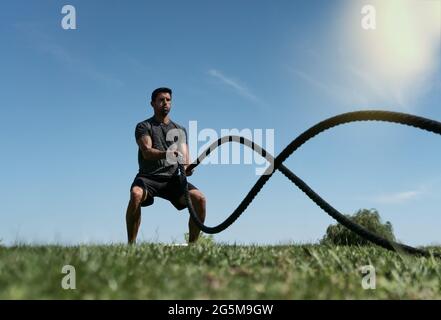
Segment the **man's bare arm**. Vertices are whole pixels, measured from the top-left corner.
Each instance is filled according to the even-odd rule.
[[[143,136],[137,140],[137,143],[145,160],[158,160],[165,159],[166,157],[166,151],[162,151],[154,148],[152,146],[152,140],[150,136],[146,135]]]
[[[187,144],[183,143],[181,146],[180,150],[182,153],[183,158],[184,162],[183,164],[185,165],[189,165],[190,164],[189,161],[190,161],[189,159],[189,155],[188,148]]]
[[[192,172],[187,172],[187,167],[191,164],[190,161],[190,157],[188,147],[189,146],[185,143],[183,143],[181,147],[183,157],[184,161],[184,167],[186,171],[186,175],[189,176],[193,175],[192,174]]]

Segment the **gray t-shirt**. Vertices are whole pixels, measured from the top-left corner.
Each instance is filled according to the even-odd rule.
[[[179,140],[187,144],[187,134],[185,128],[171,121],[167,124],[158,122],[154,117],[148,119],[137,124],[135,131],[135,136],[136,140],[145,135],[150,136],[152,140],[152,147],[161,151],[165,151],[173,144]],[[146,176],[172,176],[178,174],[178,165],[169,163],[166,159],[154,160],[145,160],[141,151],[138,147],[138,155],[139,173]],[[167,141],[167,134],[169,139],[171,141]],[[169,133],[170,130],[174,130],[173,131]]]

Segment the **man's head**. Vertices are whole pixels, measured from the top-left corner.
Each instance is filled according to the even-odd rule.
[[[163,117],[167,116],[167,115],[170,111],[171,107],[172,91],[171,89],[164,87],[163,87],[155,89],[152,93],[151,98],[151,106],[153,107],[155,114],[160,115]]]

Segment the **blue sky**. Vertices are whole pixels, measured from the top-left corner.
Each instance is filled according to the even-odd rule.
[[[187,127],[190,121],[197,121],[199,129],[212,128],[220,135],[221,129],[274,129],[276,154],[298,135],[319,121],[343,112],[370,109],[396,110],[441,120],[440,42],[441,6],[440,1],[370,1],[376,9],[377,29],[368,31],[360,28],[362,1],[177,1],[69,1],[76,8],[77,30],[63,30],[61,9],[66,1],[3,1],[0,10],[1,57],[0,62],[0,144],[2,149],[0,195],[0,238],[4,244],[24,243],[118,243],[126,241],[125,215],[130,185],[137,171],[137,146],[133,137],[136,123],[152,116],[148,98],[154,88],[165,85],[174,89],[172,119]],[[376,208],[384,220],[392,221],[397,239],[412,245],[439,243],[441,178],[439,170],[441,137],[402,126],[383,123],[355,123],[336,128],[315,138],[287,160],[286,165],[342,213],[352,213],[362,208]],[[328,225],[334,222],[281,174],[277,172],[239,220],[215,239],[222,242],[274,244],[290,241],[315,242],[323,236]],[[201,165],[190,179],[207,197],[207,225],[215,225],[228,216],[256,181],[255,166],[243,165]],[[158,199],[153,207],[144,208],[139,240],[154,242],[181,242],[187,229],[188,212],[178,212],[166,201]],[[199,140],[197,149],[207,143]]]

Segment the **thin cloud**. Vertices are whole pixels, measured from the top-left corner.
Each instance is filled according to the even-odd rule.
[[[80,59],[76,57],[63,47],[52,40],[48,35],[36,30],[36,26],[32,24],[22,23],[18,23],[14,26],[22,32],[28,35],[32,44],[34,45],[37,50],[52,57],[52,58],[72,72],[79,72],[96,81],[112,87],[119,87],[123,86],[123,82],[113,76],[99,70],[87,61]]]
[[[401,204],[405,203],[409,201],[418,199],[423,193],[421,190],[414,190],[412,191],[399,192],[397,193],[385,194],[374,197],[374,201],[380,204]]]
[[[220,80],[225,84],[230,87],[234,89],[236,93],[254,102],[256,102],[262,104],[262,101],[256,96],[252,93],[244,86],[238,83],[238,81],[232,79],[226,76],[219,71],[215,69],[210,69],[208,72],[209,75]]]
[[[320,91],[329,96],[335,100],[342,103],[346,105],[350,105],[354,103],[363,104],[367,104],[367,98],[355,90],[353,90],[349,87],[333,82],[327,81],[326,79],[320,80],[312,75],[300,70],[294,68],[288,67],[293,73],[308,84],[316,88]]]

